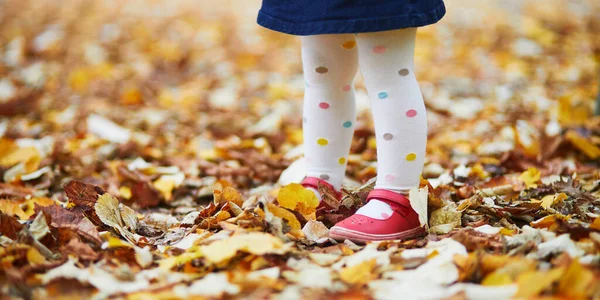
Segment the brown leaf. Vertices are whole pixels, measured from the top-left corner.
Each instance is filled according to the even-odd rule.
[[[35,211],[38,212],[43,212],[50,227],[58,229],[63,228],[69,228],[85,239],[98,245],[102,243],[96,227],[91,221],[82,215],[76,214],[58,205],[54,205],[42,207],[36,204]]]
[[[71,239],[67,244],[61,247],[60,251],[65,255],[72,255],[84,260],[95,260],[99,258],[99,254],[94,251],[88,244],[82,242],[78,239]]]
[[[94,206],[99,196],[105,193],[100,187],[82,182],[78,181],[70,181],[64,188],[65,192],[71,203],[75,204],[75,206],[72,210],[76,213],[80,211],[93,222],[97,226],[103,224],[95,213]]]
[[[12,239],[15,240],[23,227],[23,225],[15,218],[6,214],[0,212],[0,234]]]
[[[92,209],[99,196],[105,193],[100,187],[82,182],[74,180],[66,184],[64,188],[66,194],[70,201],[76,205]]]
[[[133,185],[131,189],[132,193],[132,200],[142,208],[151,207],[155,207],[160,203],[161,195],[159,191],[155,189],[152,185],[146,182],[138,182]]]
[[[14,185],[5,183],[0,183],[0,198],[25,198],[28,196],[33,194],[33,190],[29,188]]]

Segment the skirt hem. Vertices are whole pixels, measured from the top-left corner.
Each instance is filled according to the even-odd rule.
[[[445,15],[446,10],[442,1],[436,8],[426,13],[401,15],[384,18],[345,20],[335,20],[317,21],[301,23],[296,23],[284,20],[268,15],[262,10],[259,11],[257,19],[258,24],[268,29],[288,34],[295,35],[337,34],[350,33],[359,33],[383,31],[413,27],[420,27],[436,23]]]

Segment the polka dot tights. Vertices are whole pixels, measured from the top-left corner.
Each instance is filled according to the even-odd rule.
[[[427,136],[427,127],[425,106],[414,72],[414,62],[413,58],[416,32],[416,27],[398,30],[370,33],[302,36],[302,54],[304,73],[306,83],[303,121],[307,175],[324,179],[339,190],[342,183],[356,118],[353,80],[359,66],[370,98],[376,136],[378,161],[378,175],[375,187],[401,192],[417,186],[423,166]],[[374,217],[385,216],[391,214],[379,200],[362,208],[359,213]]]

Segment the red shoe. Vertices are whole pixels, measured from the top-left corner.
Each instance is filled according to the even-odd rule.
[[[339,240],[348,239],[355,242],[380,241],[383,240],[404,240],[419,237],[424,235],[426,231],[420,224],[418,214],[414,211],[410,205],[409,199],[402,195],[391,191],[379,189],[375,189],[370,192],[367,198],[366,203],[372,199],[377,199],[390,205],[393,211],[390,217],[383,220],[375,219],[359,214],[355,214],[338,223],[330,229],[329,236],[334,239]]]
[[[317,211],[333,211],[338,209],[342,199],[342,192],[335,190],[333,186],[327,182],[321,179],[314,177],[306,177],[301,183],[302,186],[306,188],[312,188],[320,192],[319,185],[325,188],[327,194],[333,197],[327,197],[327,195],[322,199],[318,207],[317,206]],[[336,198],[334,199],[328,199],[330,198]]]

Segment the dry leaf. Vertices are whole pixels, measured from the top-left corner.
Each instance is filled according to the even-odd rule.
[[[263,233],[253,232],[251,233],[235,235],[226,239],[216,241],[208,245],[200,247],[200,250],[205,258],[212,263],[220,263],[234,257],[238,251],[246,252],[257,255],[261,255],[270,253],[279,254],[286,252],[286,248],[281,240],[271,235]]]
[[[319,203],[319,201],[315,194],[311,191],[305,188],[301,184],[292,183],[281,188],[277,197],[277,200],[280,206],[288,209],[295,210],[304,215],[308,215],[314,213]]]
[[[539,170],[535,168],[529,168],[528,170],[522,173],[519,177],[519,179],[525,183],[527,188],[533,188],[538,187],[536,183],[540,180],[541,174]]]
[[[376,265],[376,260],[372,259],[373,260],[368,260],[350,267],[345,268],[340,271],[340,278],[345,282],[349,284],[356,285],[362,285],[367,283],[374,277],[373,270]]]
[[[275,216],[287,221],[292,231],[299,230],[301,229],[301,224],[293,213],[289,211],[284,208],[279,207],[273,204],[269,203],[267,205],[269,212],[270,212]]]
[[[562,276],[565,270],[562,268],[558,268],[548,271],[529,271],[522,274],[517,277],[517,283],[519,287],[515,297],[520,297],[524,298],[533,297],[539,295],[543,291],[547,289]]]
[[[136,243],[138,239],[138,235],[131,232],[137,229],[137,219],[135,216],[135,211],[128,207],[122,204],[120,204],[118,200],[107,192],[106,194],[101,195],[95,205],[95,211],[100,220],[105,224],[116,230],[119,234],[131,242]]]

